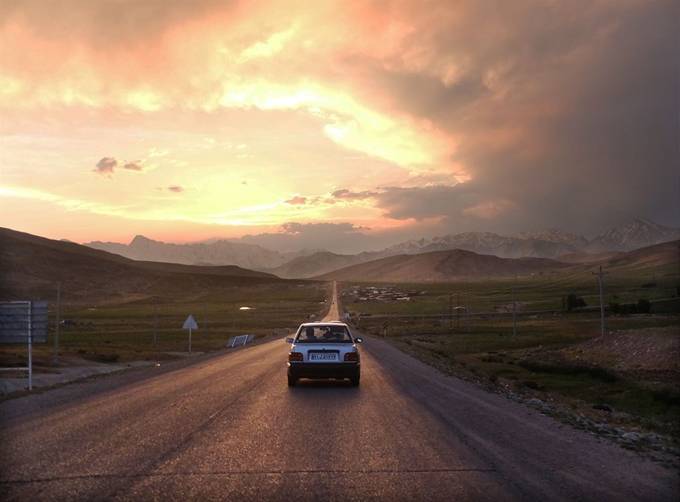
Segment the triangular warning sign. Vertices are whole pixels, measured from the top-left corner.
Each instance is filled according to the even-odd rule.
[[[183,329],[198,329],[198,326],[193,316],[193,315],[190,314],[186,320],[183,326]]]

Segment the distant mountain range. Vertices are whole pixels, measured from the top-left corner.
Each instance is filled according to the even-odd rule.
[[[98,241],[84,244],[89,247],[121,255],[133,260],[212,266],[234,265],[243,268],[271,273],[283,278],[308,278],[320,276],[347,267],[399,255],[411,255],[441,251],[460,250],[504,258],[545,258],[572,263],[589,261],[589,257],[595,260],[604,253],[626,252],[652,245],[680,239],[680,229],[665,227],[645,219],[637,219],[620,228],[613,228],[590,240],[555,228],[536,232],[524,232],[510,236],[503,236],[493,233],[469,232],[428,239],[412,240],[375,252],[365,252],[355,255],[340,255],[326,251],[306,251],[284,254],[255,245],[221,240],[210,243],[180,244],[166,244],[137,235],[129,245]]]
[[[273,275],[232,266],[200,266],[132,260],[114,254],[73,243],[47,239],[7,229],[0,229],[0,301],[32,299],[54,299],[56,283],[60,283],[69,302],[94,305],[146,301],[155,296],[164,301],[179,299],[195,301],[206,296],[246,287],[287,288],[304,286],[304,281],[290,281]],[[460,280],[497,279],[524,276],[550,277],[554,274],[590,274],[594,265],[601,265],[613,274],[646,271],[645,276],[677,277],[680,260],[680,239],[631,251],[600,254],[597,262],[585,264],[576,261],[572,263],[532,257],[509,259],[457,249],[413,254],[402,254],[344,267],[314,278],[315,280],[368,281],[391,283],[450,282]],[[336,262],[331,253],[314,253],[308,262],[310,269],[327,267],[327,261]]]

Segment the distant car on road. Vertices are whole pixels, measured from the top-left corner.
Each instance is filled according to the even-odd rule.
[[[356,344],[361,343],[361,338],[354,338],[349,327],[344,323],[338,321],[318,322],[301,324],[294,338],[287,338],[286,342],[291,344],[287,366],[287,378],[289,386],[296,386],[299,378],[318,379],[336,379],[340,380],[348,378],[353,386],[358,386],[360,381],[360,355]]]

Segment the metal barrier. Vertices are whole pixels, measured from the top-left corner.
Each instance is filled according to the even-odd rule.
[[[232,348],[237,345],[245,345],[245,344],[250,342],[254,339],[254,335],[252,334],[248,334],[244,335],[241,335],[234,338],[232,338],[228,341],[227,346]]]

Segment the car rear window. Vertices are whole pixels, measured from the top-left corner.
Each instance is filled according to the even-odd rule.
[[[317,326],[302,326],[297,336],[297,342],[304,343],[351,343],[352,341],[350,334],[345,326],[337,325],[321,325]]]

